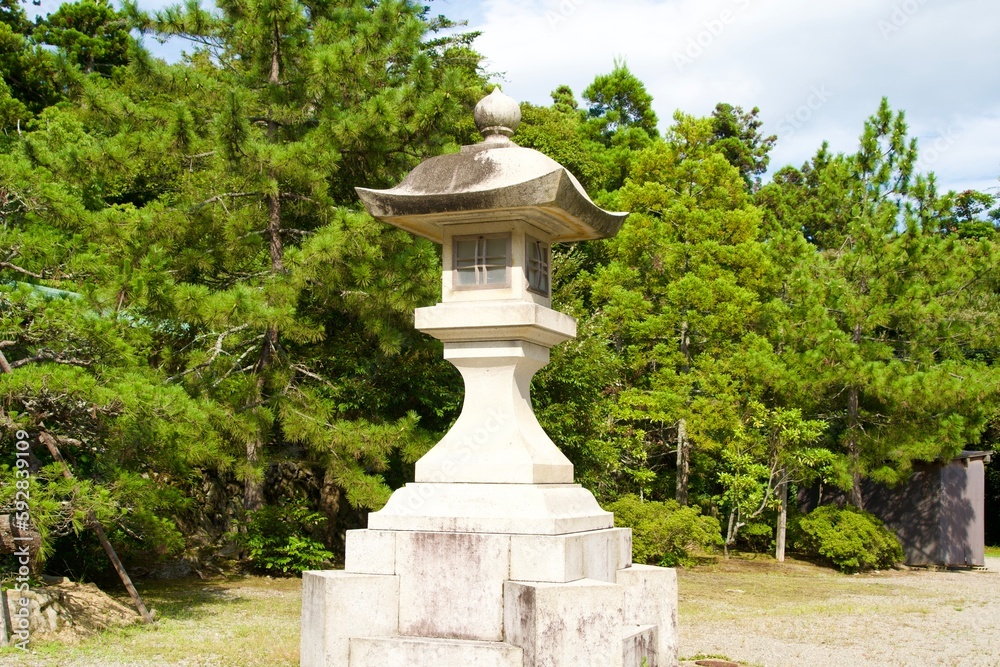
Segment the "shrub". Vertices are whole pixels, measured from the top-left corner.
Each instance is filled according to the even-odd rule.
[[[878,518],[871,514],[849,506],[842,508],[828,505],[819,507],[812,512],[800,518],[798,522],[800,533],[797,546],[806,555],[827,561],[843,572],[855,572],[889,567],[903,560],[902,548],[896,536],[887,529]]]
[[[774,528],[769,524],[762,522],[756,522],[752,521],[740,529],[736,542],[739,548],[752,553],[762,553],[770,551],[773,547],[774,539]]]
[[[693,555],[699,552],[710,552],[722,544],[720,525],[716,518],[701,515],[699,508],[683,507],[671,500],[663,502],[640,500],[636,495],[626,495],[606,508],[615,513],[615,526],[632,528],[633,550],[633,561],[640,563],[666,566],[685,565],[694,563]]]
[[[278,506],[266,506],[249,514],[246,530],[240,541],[247,550],[249,560],[254,570],[268,574],[300,574],[304,570],[320,568],[328,564],[333,555],[323,543],[310,537],[308,533],[323,524],[326,519],[322,514],[309,509],[304,499],[299,498]]]

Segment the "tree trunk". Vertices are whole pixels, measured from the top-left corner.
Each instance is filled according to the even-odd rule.
[[[775,557],[778,562],[783,562],[785,557],[787,519],[788,487],[787,476],[787,472],[783,470],[782,477],[777,490],[779,505],[779,510],[776,529],[776,546]]]
[[[724,541],[724,558],[729,559],[729,546],[733,543],[735,538],[734,534],[734,530],[736,511],[734,510],[730,512],[727,529],[726,537]]]
[[[683,506],[688,505],[688,491],[690,468],[690,457],[689,442],[687,436],[686,419],[682,418],[677,423],[677,460],[676,501]],[[691,362],[689,323],[685,321],[680,324],[680,347],[684,360],[681,371],[684,375],[690,372]]]
[[[850,386],[848,393],[848,447],[852,476],[852,487],[849,494],[849,502],[859,509],[863,509],[863,499],[861,489],[861,482],[860,455],[858,438],[860,427],[859,389],[855,386]],[[853,331],[853,341],[857,346],[861,341],[861,324],[856,324]]]
[[[33,574],[40,575],[41,569],[38,556],[42,543],[41,533],[31,526],[17,523],[13,514],[0,514],[0,554],[14,554],[25,546],[27,547],[29,561],[28,566]]]
[[[144,623],[152,623],[154,619],[148,611],[113,547],[107,538],[101,525],[92,510],[88,514],[88,524],[93,528],[127,591],[128,591]],[[54,460],[62,464],[62,471],[63,477],[69,480],[75,480],[74,476],[68,465],[63,458],[58,448],[54,437],[43,431],[38,436],[39,441],[47,447]]]
[[[689,447],[686,429],[686,420],[682,418],[678,421],[677,428],[677,464],[676,487],[676,500],[680,505],[685,506],[688,504],[688,489],[690,468],[689,455]]]
[[[267,173],[276,184],[275,190],[267,195],[269,252],[271,263],[271,274],[276,275],[284,272],[281,218],[280,185],[277,185],[278,177],[277,173],[272,167]],[[265,375],[271,363],[279,341],[279,332],[275,323],[267,327],[256,367],[258,389],[262,396],[265,391]],[[252,476],[244,481],[244,509],[249,512],[260,509],[264,503],[263,480]],[[280,84],[281,69],[280,64],[280,28],[276,23],[273,28],[272,40],[271,65],[268,80],[270,84],[275,86]],[[264,437],[250,439],[246,446],[246,455],[249,466],[254,470],[261,464],[264,445]],[[275,141],[278,127],[275,121],[267,120],[267,135],[271,143]]]

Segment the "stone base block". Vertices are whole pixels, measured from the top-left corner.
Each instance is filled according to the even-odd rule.
[[[365,638],[354,638],[350,642],[350,667],[524,667],[522,649],[506,643],[418,638]]]
[[[345,571],[362,574],[395,574],[396,531],[375,531],[358,529],[346,531],[345,548]]]
[[[396,551],[395,559],[399,582],[399,633],[410,636],[499,641],[503,640],[503,582],[509,578],[510,536],[468,533],[398,532],[395,539]]]
[[[661,667],[657,659],[657,627],[652,625],[626,626],[623,639],[623,666],[628,667],[642,665],[644,660],[647,667]],[[666,665],[662,667],[670,667]]]
[[[589,491],[577,484],[497,484],[411,483],[394,492],[383,509],[369,515],[368,529],[407,531],[561,535],[613,527],[613,515],[603,510]]]
[[[673,569],[627,564],[631,533],[626,529],[606,529],[558,536],[363,530],[348,533],[348,566],[357,571],[306,572],[303,577],[302,667],[381,667],[388,665],[431,667],[466,664],[505,667],[641,667],[674,667],[677,663],[677,582]]]
[[[502,535],[509,542],[510,568],[503,578],[515,580],[564,583],[585,578],[615,583],[617,570],[631,566],[631,530],[626,528],[612,528],[564,535]],[[427,545],[442,533],[428,533],[421,531],[403,531],[360,529],[346,531],[346,556],[345,571],[360,574],[407,575],[412,569],[406,561],[416,556],[408,551],[397,567],[397,544],[403,550],[413,550],[418,543]],[[462,538],[468,548],[434,554],[447,561],[446,568],[469,568],[469,559],[482,559],[473,543],[483,545],[485,541],[472,542],[472,538]],[[446,533],[452,535],[463,535],[463,533]]]
[[[618,570],[616,580],[624,588],[624,618],[626,623],[632,625],[656,625],[656,646],[657,664],[661,667],[669,667],[678,663],[677,618],[677,582],[675,569],[640,565],[634,565],[626,569]]]
[[[623,667],[624,592],[620,586],[587,580],[563,584],[516,582],[506,582],[504,589],[506,641],[524,650],[524,663],[533,667]]]
[[[514,535],[510,537],[510,580],[563,583],[586,579],[615,583],[617,571],[631,565],[631,529],[615,528],[556,536],[538,535]]]
[[[349,667],[349,638],[361,636],[392,636],[398,633],[399,578],[391,575],[374,575],[356,574],[339,571],[312,571],[303,573],[302,596],[302,622],[300,651],[301,667]]]

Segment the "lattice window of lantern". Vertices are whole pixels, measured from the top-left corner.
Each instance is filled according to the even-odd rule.
[[[550,267],[550,249],[549,244],[527,237],[526,260],[527,277],[529,290],[536,292],[544,296],[548,296],[550,287],[549,275]]]
[[[505,287],[510,285],[510,234],[456,237],[454,241],[454,288]]]

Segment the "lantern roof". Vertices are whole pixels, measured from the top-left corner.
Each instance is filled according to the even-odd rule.
[[[471,146],[463,146],[460,152],[427,159],[411,171],[398,186],[387,190],[355,188],[367,210],[378,219],[440,243],[444,240],[443,228],[448,225],[516,219],[528,221],[548,233],[553,241],[565,242],[610,237],[616,235],[628,213],[608,212],[595,205],[576,178],[556,161],[535,150],[518,146],[510,140],[521,120],[518,103],[497,89],[477,104],[474,119],[485,141]]]

